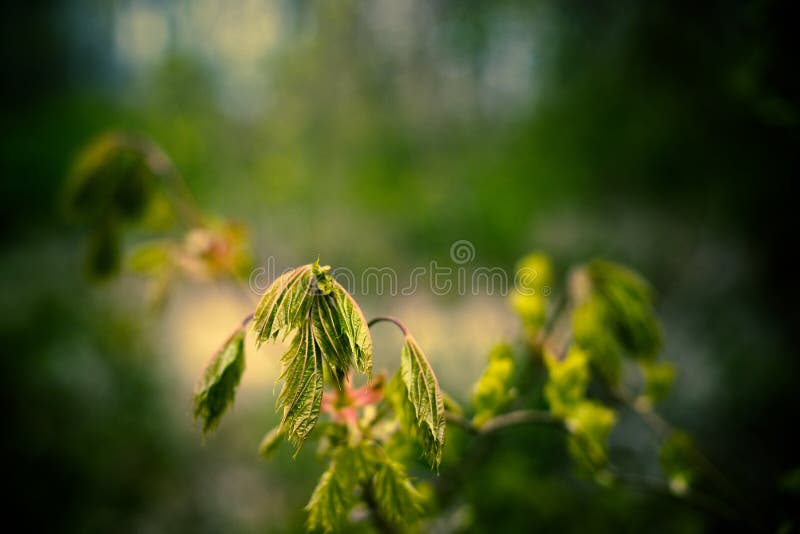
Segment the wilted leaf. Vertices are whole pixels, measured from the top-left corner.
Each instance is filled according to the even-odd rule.
[[[227,408],[234,400],[236,388],[240,381],[245,366],[244,349],[244,342],[245,332],[244,328],[239,328],[223,345],[219,351],[215,354],[205,371],[195,390],[194,399],[194,417],[202,420],[204,434],[209,431],[217,424]]]
[[[405,387],[408,400],[413,407],[415,418],[419,429],[424,453],[434,467],[438,468],[441,458],[444,442],[444,437],[446,425],[443,398],[437,379],[424,354],[412,336],[407,335],[401,354],[401,362],[400,373]]]

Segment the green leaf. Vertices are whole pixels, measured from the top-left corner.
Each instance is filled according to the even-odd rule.
[[[631,356],[641,359],[650,359],[656,356],[661,346],[661,333],[653,305],[653,291],[647,281],[634,271],[617,264],[600,260],[593,260],[585,267],[593,293],[602,299],[607,307],[607,325],[611,328],[620,344]]]
[[[644,361],[639,363],[645,379],[645,389],[642,397],[645,405],[651,406],[666,397],[670,391],[676,375],[676,370],[675,366],[667,362],[658,362]]]
[[[421,509],[421,497],[410,481],[402,465],[384,455],[372,479],[372,486],[375,502],[380,513],[389,521],[396,524],[409,524],[416,520]]]
[[[295,443],[298,450],[317,422],[324,385],[324,366],[328,369],[337,386],[341,387],[347,374],[353,367],[369,375],[372,367],[372,343],[367,324],[360,309],[349,294],[328,275],[329,266],[320,266],[317,261],[284,274],[273,283],[262,298],[254,316],[253,327],[259,343],[294,334],[289,351],[282,357],[283,367],[280,379],[285,379],[277,404],[283,408],[282,426],[288,438]]]
[[[284,380],[278,399],[278,404],[283,407],[283,415],[281,427],[288,437],[296,446],[295,453],[297,453],[305,440],[314,428],[318,419],[324,387],[322,354],[313,334],[312,322],[307,321],[293,340],[289,350],[282,358],[283,366],[280,378]]]
[[[401,354],[401,362],[400,373],[406,392],[408,400],[413,407],[413,411],[420,434],[424,454],[434,468],[438,468],[441,461],[446,425],[443,398],[437,379],[427,359],[415,340],[411,335],[407,335]]]
[[[328,468],[323,474],[313,492],[309,502],[305,508],[309,513],[308,526],[310,530],[321,530],[325,532],[341,531],[346,524],[348,515],[356,501],[356,490],[369,477],[371,466],[363,447],[340,447],[333,452],[333,457]]]
[[[283,431],[280,425],[271,429],[262,439],[259,446],[259,454],[265,459],[273,456],[277,450],[281,440],[284,435]]]
[[[592,470],[607,463],[607,453],[606,449],[608,437],[616,421],[616,414],[612,409],[592,401],[582,401],[571,407],[565,417],[566,426],[571,433],[570,453],[581,463],[588,460]]]
[[[334,293],[343,328],[349,342],[355,362],[356,370],[371,377],[373,356],[373,346],[367,322],[361,310],[352,297],[344,289],[341,285],[334,281]]]
[[[305,265],[282,275],[274,281],[262,298],[255,312],[253,322],[253,329],[257,335],[257,344],[276,339],[282,333],[284,337],[292,331],[308,321],[308,317],[312,302],[313,276],[310,265]]]
[[[574,408],[584,401],[589,378],[588,358],[585,352],[572,345],[565,357],[560,360],[551,354],[545,354],[545,363],[549,372],[549,376],[544,388],[544,393],[552,412],[556,415],[564,417]]]
[[[608,315],[607,308],[602,299],[596,296],[591,296],[577,306],[572,316],[572,323],[573,337],[576,344],[587,353],[591,362],[605,380],[612,385],[618,385],[622,372],[622,349],[615,336],[612,328],[608,323]]]
[[[238,328],[214,356],[205,370],[203,375],[196,387],[194,397],[194,417],[202,420],[203,432],[206,433],[216,426],[227,408],[234,400],[236,387],[239,383],[245,367],[244,348],[244,342],[245,332],[244,328]]]
[[[507,343],[501,343],[492,349],[488,358],[488,364],[480,378],[473,387],[472,400],[472,405],[475,410],[475,415],[473,419],[473,424],[480,425],[504,408],[515,397],[516,392],[512,387],[514,372],[514,361],[512,349]]]
[[[695,452],[692,438],[684,431],[673,431],[661,446],[659,453],[659,461],[663,472],[669,482],[670,491],[678,495],[684,495],[689,491],[695,478],[695,472],[693,460]]]
[[[143,214],[153,194],[157,181],[157,173],[151,164],[149,155],[155,148],[149,140],[123,132],[108,132],[90,142],[77,158],[66,184],[65,199],[68,213],[76,219],[92,223],[114,219],[135,220]]]

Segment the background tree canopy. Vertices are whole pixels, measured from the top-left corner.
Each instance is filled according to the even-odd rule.
[[[797,321],[797,287],[789,234],[794,205],[788,186],[798,170],[799,77],[795,59],[797,7],[788,1],[687,2],[423,1],[419,0],[67,1],[40,1],[7,6],[2,22],[0,145],[0,393],[7,415],[1,454],[12,476],[10,507],[32,525],[60,531],[299,531],[306,520],[301,508],[320,470],[310,446],[297,457],[260,465],[253,457],[265,423],[276,422],[271,395],[280,349],[253,357],[236,408],[204,447],[190,425],[193,380],[250,303],[227,284],[182,284],[158,313],[141,301],[141,281],[127,278],[98,285],[84,276],[84,229],[64,221],[62,190],[75,156],[88,141],[111,127],[145,133],[168,152],[204,210],[233,217],[250,229],[257,265],[275,257],[281,269],[317,258],[358,271],[370,266],[392,266],[406,279],[415,266],[448,259],[451,243],[464,238],[476,246],[474,265],[511,267],[532,248],[548,250],[559,269],[597,255],[630,264],[653,282],[665,331],[664,357],[681,368],[663,412],[689,432],[772,525],[791,529],[797,513],[797,445],[789,437],[798,403],[798,362],[790,343]],[[489,451],[475,450],[474,469],[449,467],[445,449],[441,476],[451,478],[454,507],[431,529],[575,531],[728,530],[732,527],[661,495],[598,487],[573,477],[559,437],[537,428],[498,434]],[[422,290],[411,297],[364,296],[364,307],[403,312],[447,390],[466,399],[492,345],[518,328],[504,299],[487,295],[438,297]],[[623,419],[610,440],[618,455],[648,439],[644,429]],[[150,230],[137,227],[124,241],[133,244]],[[376,370],[394,360],[376,350]],[[637,458],[644,473],[658,462]]]

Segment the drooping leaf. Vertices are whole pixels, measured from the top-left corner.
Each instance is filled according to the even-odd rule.
[[[272,457],[277,450],[284,433],[280,425],[271,429],[262,439],[259,446],[259,453],[264,459]]]
[[[396,524],[409,524],[415,521],[421,509],[421,496],[412,484],[402,465],[389,458],[384,454],[379,463],[372,480],[372,489],[375,502],[380,513],[389,521]]]
[[[196,386],[194,397],[194,416],[202,421],[203,432],[206,433],[216,426],[227,408],[234,400],[236,388],[240,381],[245,366],[244,349],[244,342],[245,332],[244,328],[238,328],[214,356],[205,370],[201,379]]]
[[[311,321],[306,321],[293,340],[289,350],[282,358],[283,366],[280,378],[284,380],[278,399],[278,404],[283,407],[283,415],[281,427],[291,441],[295,444],[297,452],[316,424],[319,414],[324,389],[322,353],[314,337]]]
[[[329,267],[319,265],[318,261],[284,274],[273,283],[262,298],[254,316],[253,327],[259,342],[270,341],[280,336],[294,335],[289,351],[282,357],[283,370],[280,378],[285,380],[277,404],[283,408],[282,426],[288,438],[299,448],[311,432],[318,418],[323,391],[326,367],[336,385],[341,388],[348,373],[353,367],[369,375],[372,365],[372,344],[367,325],[359,308],[348,294],[328,275]]]
[[[356,368],[361,373],[371,376],[372,370],[373,352],[372,341],[367,322],[360,308],[340,284],[334,281],[334,286],[333,290],[344,331],[349,341]]]
[[[311,306],[312,288],[312,274],[310,265],[304,265],[282,275],[273,282],[262,298],[255,312],[253,322],[253,329],[257,335],[257,344],[276,339],[280,333],[285,337],[290,332],[308,320],[308,313]]]
[[[412,405],[424,453],[433,467],[438,468],[441,459],[444,442],[446,424],[443,399],[437,379],[427,359],[418,344],[411,335],[407,335],[401,354],[401,361],[400,374],[406,390],[407,399]]]

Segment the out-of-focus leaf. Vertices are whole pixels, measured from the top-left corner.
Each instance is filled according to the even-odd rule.
[[[284,435],[283,431],[280,425],[270,430],[262,439],[259,446],[259,454],[264,458],[269,458],[273,456],[277,450]]]
[[[600,260],[593,260],[585,267],[591,286],[591,292],[602,300],[607,308],[606,324],[614,333],[618,342],[631,356],[641,359],[650,359],[656,356],[661,346],[661,331],[654,312],[652,288],[640,275],[629,269],[617,264]]]
[[[678,495],[684,495],[689,491],[695,478],[695,474],[693,458],[695,453],[692,439],[685,431],[673,431],[661,446],[659,453],[659,459],[662,470],[669,482],[669,487],[672,492]]]
[[[676,370],[675,366],[667,362],[644,361],[639,364],[645,379],[645,387],[643,397],[645,404],[649,406],[658,402],[667,396],[670,391],[676,375]]]
[[[77,158],[67,182],[65,193],[68,212],[75,218],[91,223],[112,218],[129,220],[141,217],[154,190],[157,178],[149,163],[146,151],[148,141],[123,132],[111,132],[102,135],[90,143]]]
[[[542,294],[544,289],[552,285],[553,275],[553,270],[552,263],[548,255],[540,252],[535,252],[525,257],[518,262],[515,271],[515,286],[519,293],[529,295],[538,294]]]
[[[411,335],[407,335],[401,354],[400,374],[405,388],[408,401],[412,405],[424,453],[434,468],[438,468],[441,458],[444,443],[446,424],[443,397],[436,377],[427,359],[418,344]]]
[[[409,524],[415,521],[421,509],[421,496],[411,482],[402,466],[389,458],[384,454],[372,479],[372,484],[375,501],[379,511],[386,519],[395,524]]]
[[[157,275],[170,265],[172,260],[171,247],[171,243],[165,240],[157,240],[141,244],[130,253],[127,263],[130,269],[136,273],[147,275]]]
[[[514,371],[514,361],[512,348],[507,344],[503,343],[494,347],[488,356],[488,364],[480,378],[473,386],[472,405],[475,410],[475,415],[473,419],[474,424],[480,425],[504,408],[517,395],[512,386]]]
[[[107,278],[118,271],[121,258],[121,246],[119,232],[115,224],[109,222],[100,225],[93,230],[88,244],[87,257],[87,267],[91,276],[97,279],[103,279]]]
[[[356,489],[368,479],[371,469],[371,464],[365,453],[365,447],[342,447],[335,450],[328,469],[324,472],[313,492],[306,509],[309,513],[308,526],[310,530],[321,530],[325,532],[342,531],[347,523],[348,514],[356,501]]]
[[[615,336],[614,331],[607,321],[607,310],[603,300],[596,296],[591,296],[575,308],[572,317],[572,323],[573,337],[576,345],[586,352],[591,362],[607,382],[612,385],[618,384],[620,380],[622,371],[622,350]]]
[[[588,461],[592,470],[606,463],[607,459],[606,448],[608,437],[616,421],[616,413],[611,409],[593,401],[582,401],[575,406],[571,407],[565,417],[566,425],[571,434],[570,453],[580,463]]]
[[[204,433],[208,432],[217,424],[227,408],[234,400],[236,387],[239,383],[245,367],[244,346],[245,328],[238,328],[214,356],[205,370],[201,379],[196,386],[194,397],[194,417],[201,419]]]
[[[544,394],[550,406],[551,411],[556,415],[563,417],[569,414],[570,410],[574,408],[584,401],[585,393],[589,379],[588,357],[584,351],[572,346],[565,357],[560,360],[551,354],[545,354],[545,361],[549,374],[548,380],[544,388]]]

